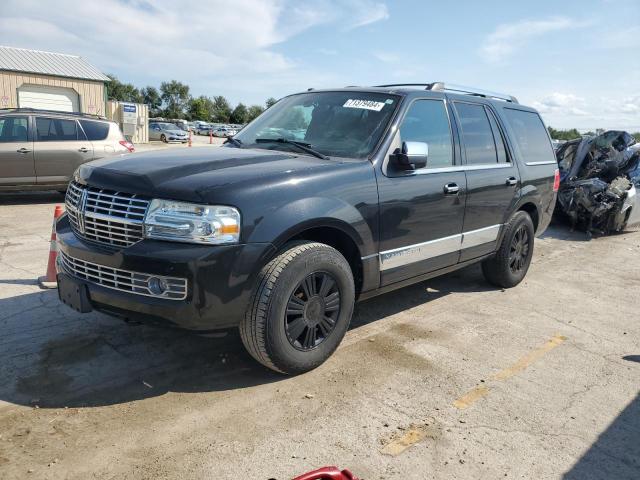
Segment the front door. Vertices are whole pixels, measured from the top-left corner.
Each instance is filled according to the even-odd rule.
[[[462,251],[460,261],[470,260],[491,253],[496,250],[501,231],[506,220],[505,215],[512,210],[517,198],[520,179],[518,170],[506,145],[504,134],[492,109],[479,103],[454,101],[454,105],[460,133],[462,146],[465,153],[465,168],[467,176],[467,187],[466,210],[463,229]]]
[[[78,166],[93,159],[93,146],[86,138],[83,131],[79,127],[76,120],[51,117],[36,117],[35,122],[36,126],[35,139],[35,167],[38,184],[67,184]]]
[[[381,285],[386,285],[455,264],[459,259],[466,195],[466,177],[457,157],[449,118],[445,101],[440,99],[420,99],[414,101],[409,107],[396,134],[390,153],[404,142],[422,142],[428,145],[427,166],[410,171],[394,168],[393,162],[387,161],[384,173],[378,180],[380,211],[380,239],[379,243],[380,257]]]
[[[11,115],[0,117],[0,186],[35,184],[36,182],[33,151],[33,143],[29,137],[28,120],[28,116],[16,116]]]

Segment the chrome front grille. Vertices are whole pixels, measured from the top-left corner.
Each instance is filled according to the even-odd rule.
[[[107,288],[151,297],[175,300],[184,300],[187,295],[187,279],[155,275],[113,268],[77,259],[65,254],[61,251],[58,256],[59,266],[61,270],[73,276]],[[159,280],[163,282],[165,288],[161,294],[157,287]]]
[[[137,242],[143,238],[143,221],[149,204],[149,200],[138,195],[81,185],[75,182],[71,182],[68,188],[65,201],[67,211],[72,228],[77,235],[88,240],[117,247],[127,247]]]

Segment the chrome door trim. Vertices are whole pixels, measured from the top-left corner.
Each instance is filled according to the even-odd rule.
[[[553,160],[551,161],[541,161],[529,162],[525,162],[525,165],[530,166],[545,165],[549,165],[556,164],[557,166],[557,161]]]
[[[494,164],[463,165],[459,166],[428,168],[428,167],[416,170],[412,173],[415,175],[421,175],[441,173],[459,172],[483,170],[501,169],[513,167],[513,163],[498,163]],[[393,178],[403,178],[401,176]]]
[[[491,226],[433,240],[380,252],[379,254],[380,260],[379,265],[380,271],[396,268],[443,255],[489,243],[497,240],[501,228],[503,224],[498,224]],[[366,257],[362,257],[362,260],[370,258],[376,255],[370,255]]]
[[[382,271],[402,266],[454,252],[459,251],[462,240],[462,234],[459,234],[421,243],[398,248],[382,252],[380,252],[380,270]]]

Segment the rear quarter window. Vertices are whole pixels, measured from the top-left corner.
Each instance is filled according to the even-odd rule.
[[[555,156],[547,133],[544,125],[539,115],[534,112],[506,108],[504,109],[506,120],[514,134],[516,147],[525,163],[538,162],[555,162]]]
[[[96,141],[103,140],[107,138],[109,132],[110,124],[105,122],[100,122],[85,120],[80,120],[80,123],[86,135],[88,140],[92,141]]]

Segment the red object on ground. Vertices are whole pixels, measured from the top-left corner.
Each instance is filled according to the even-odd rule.
[[[38,280],[40,285],[45,288],[54,288],[57,286],[56,271],[57,247],[55,226],[56,224],[56,220],[63,214],[63,209],[61,205],[55,205],[53,223],[50,241],[50,250],[47,268],[45,276],[39,278]]]
[[[559,169],[556,169],[555,171],[554,178],[553,191],[556,192],[559,190],[560,184],[560,173]]]
[[[121,145],[127,149],[130,153],[133,153],[135,150],[134,144],[131,142],[127,140],[120,140],[119,143]]]
[[[341,470],[334,466],[328,466],[330,467],[325,467],[306,473],[293,479],[294,480],[357,480],[359,479],[355,476],[347,469]]]

